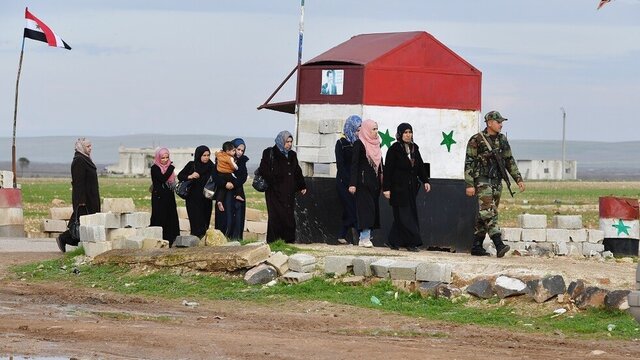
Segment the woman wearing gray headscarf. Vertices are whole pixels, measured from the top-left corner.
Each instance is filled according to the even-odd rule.
[[[306,185],[297,158],[295,151],[291,150],[293,142],[293,136],[287,131],[281,131],[275,139],[275,145],[264,150],[258,171],[268,183],[268,187],[265,193],[268,214],[267,243],[282,239],[289,244],[295,242],[295,236],[296,226],[294,214],[295,200],[295,193],[299,192],[304,195],[306,191]]]
[[[72,199],[73,213],[68,226],[70,226],[77,216],[92,214],[100,212],[100,200],[97,169],[91,158],[92,144],[87,138],[80,138],[76,141],[75,148],[75,154],[71,166],[72,188]],[[74,239],[68,230],[56,238],[58,247],[62,252],[66,252],[66,245],[77,246],[80,239]]]

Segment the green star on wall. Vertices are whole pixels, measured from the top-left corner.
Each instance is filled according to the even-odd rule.
[[[389,129],[387,129],[384,133],[380,131],[378,131],[379,134],[381,138],[381,142],[380,146],[381,148],[385,146],[390,147],[392,142],[396,139],[389,134]]]
[[[443,139],[440,145],[446,145],[447,149],[448,153],[449,151],[450,153],[451,145],[456,143],[456,142],[453,138],[453,130],[447,134],[444,133],[446,132],[442,132]]]
[[[617,235],[624,233],[628,236],[630,235],[628,229],[631,227],[626,225],[625,225],[621,219],[619,219],[617,224],[612,225],[613,227],[617,229]]]

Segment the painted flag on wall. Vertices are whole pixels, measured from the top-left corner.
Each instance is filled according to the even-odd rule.
[[[36,17],[26,8],[25,11],[26,25],[24,31],[24,37],[27,38],[39,41],[46,42],[49,46],[63,48],[71,50],[71,47],[65,42],[49,27]]]
[[[601,0],[598,5],[597,10],[598,10],[611,1],[612,0]]]

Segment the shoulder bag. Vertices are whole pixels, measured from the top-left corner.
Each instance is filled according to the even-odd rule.
[[[210,176],[207,181],[203,188],[203,195],[206,199],[213,200],[216,189],[216,184],[213,178],[213,176]]]
[[[189,196],[190,190],[192,183],[193,180],[190,179],[182,181],[179,181],[176,183],[175,192],[180,198],[185,199]],[[194,172],[195,170],[195,163],[194,165]]]
[[[259,169],[256,169],[254,173],[254,177],[252,182],[252,186],[256,191],[260,192],[264,192],[268,189],[268,184],[265,178],[260,174]],[[270,148],[269,157],[269,161],[272,172],[273,170],[273,148]]]

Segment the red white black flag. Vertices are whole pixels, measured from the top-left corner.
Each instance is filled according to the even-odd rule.
[[[598,10],[611,1],[612,0],[601,0],[597,8],[597,10]]]
[[[71,50],[71,47],[66,43],[50,28],[35,16],[26,8],[25,11],[26,25],[24,31],[24,37],[39,41],[46,42],[50,46],[63,48]]]

